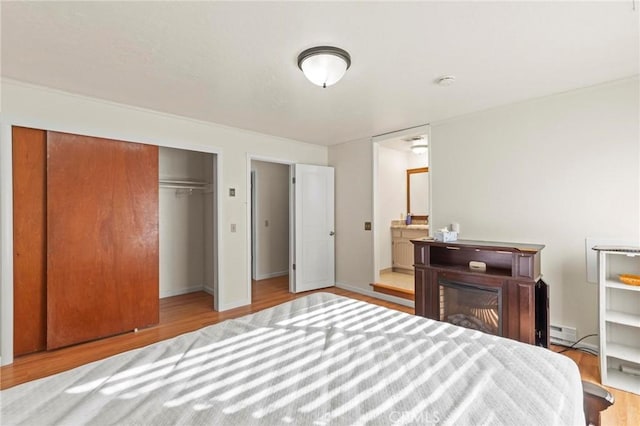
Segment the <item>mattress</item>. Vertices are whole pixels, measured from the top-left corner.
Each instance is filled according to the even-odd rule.
[[[302,425],[415,424],[472,425],[584,425],[581,380],[576,364],[568,358],[545,349],[327,293],[316,293],[254,314],[220,323],[164,341],[5,390],[1,392],[1,424],[120,425],[233,425],[256,424]]]

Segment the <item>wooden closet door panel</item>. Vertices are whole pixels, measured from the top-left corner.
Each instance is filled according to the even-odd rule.
[[[47,132],[47,240],[47,348],[51,349],[120,333],[157,323],[159,319],[158,256],[158,147],[54,132]]]
[[[12,127],[13,204],[13,217],[14,333],[14,355],[18,356],[46,349],[46,131],[20,127]]]

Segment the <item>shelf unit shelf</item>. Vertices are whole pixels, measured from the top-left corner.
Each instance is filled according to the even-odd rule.
[[[612,323],[626,325],[640,328],[640,315],[626,313],[613,310],[606,310],[606,321]]]
[[[621,370],[626,366],[636,369],[640,368],[640,302],[640,286],[627,285],[618,281],[618,275],[638,270],[640,263],[640,247],[601,247],[595,246],[594,250],[598,251],[599,318],[600,350],[600,369],[603,385],[609,386],[633,393],[640,394],[640,376]]]
[[[611,279],[607,279],[605,282],[605,286],[608,288],[612,288],[621,290],[632,291],[640,292],[640,286],[638,286],[630,285],[615,281]]]
[[[637,363],[640,362],[640,348],[637,348],[622,344],[616,343],[608,342],[607,347],[607,356],[609,356],[623,360]],[[640,376],[637,377],[640,379]]]
[[[623,372],[618,369],[609,368],[607,371],[607,375],[608,381],[607,385],[616,388],[625,390],[636,394],[640,394],[640,383],[639,376],[628,374]]]

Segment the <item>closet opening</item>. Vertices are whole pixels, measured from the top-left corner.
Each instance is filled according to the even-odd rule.
[[[176,303],[168,297],[199,292],[215,311],[218,304],[203,292],[217,295],[218,275],[218,199],[217,192],[218,171],[217,154],[12,125],[10,135],[11,157],[9,164],[13,182],[11,212],[13,218],[12,295],[13,313],[2,333],[3,359],[11,363],[14,357],[65,347],[163,324],[162,304]]]
[[[204,291],[214,296],[217,285],[217,209],[216,178],[217,158],[216,154],[175,148],[159,147],[159,295],[161,299],[184,294]]]

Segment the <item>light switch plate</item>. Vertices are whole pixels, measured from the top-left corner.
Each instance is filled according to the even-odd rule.
[[[235,188],[229,188],[229,196],[231,197],[235,197]]]
[[[364,224],[364,228],[365,230],[369,230],[369,232],[372,228],[371,227],[371,222],[365,222]]]

